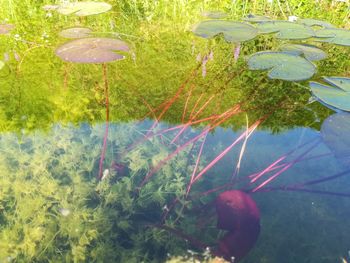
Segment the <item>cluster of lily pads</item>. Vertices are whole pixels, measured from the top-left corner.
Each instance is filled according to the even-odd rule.
[[[248,15],[243,22],[218,19],[224,17],[223,13],[217,12],[203,14],[207,17],[216,19],[203,21],[199,23],[194,27],[193,32],[195,35],[209,39],[221,34],[228,43],[241,43],[254,39],[260,34],[273,34],[277,39],[298,41],[301,40],[308,40],[345,46],[350,46],[350,30],[338,28],[327,22],[314,19],[299,19],[295,21],[274,20],[264,16]],[[258,52],[250,56],[248,60],[248,67],[252,70],[268,70],[268,77],[272,79],[277,79],[289,81],[300,81],[310,79],[316,72],[316,67],[313,62],[327,58],[327,54],[322,50],[316,46],[303,43],[289,43],[281,46],[279,51],[264,51]],[[350,78],[342,77],[324,78],[329,83],[336,87],[334,88],[319,83],[311,82],[310,85],[313,95],[330,107],[348,111],[350,110],[350,101],[349,88]]]

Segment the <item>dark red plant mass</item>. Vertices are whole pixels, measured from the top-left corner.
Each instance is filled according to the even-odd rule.
[[[237,190],[229,190],[231,191],[226,191],[220,194],[215,201],[215,204],[218,217],[217,227],[220,229],[229,231],[219,242],[216,253],[215,254],[219,255],[230,261],[234,258],[235,262],[236,262],[243,258],[253,247],[260,233],[260,215],[259,210],[254,200],[245,192]]]

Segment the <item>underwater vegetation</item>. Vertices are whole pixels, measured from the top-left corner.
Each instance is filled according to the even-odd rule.
[[[347,238],[339,234],[342,243],[335,248],[335,239],[321,240],[329,249],[311,243],[328,230],[311,235],[289,248],[288,241],[301,236],[281,237],[274,233],[274,227],[279,219],[309,222],[323,220],[338,234],[349,225],[345,221],[342,227],[326,208],[346,204],[350,193],[347,189],[349,150],[347,133],[349,122],[349,5],[337,1],[313,3],[302,1],[206,1],[200,3],[188,1],[55,1],[27,1],[19,3],[3,0],[5,9],[1,10],[0,47],[3,57],[0,63],[0,171],[0,262],[166,262],[190,255],[192,259],[235,262],[314,262],[322,251],[322,262],[333,262],[345,255]],[[274,137],[296,127],[305,127],[302,133],[262,148],[255,140],[268,135]],[[292,202],[301,205],[300,214],[290,217],[272,211],[278,209],[293,207]],[[318,207],[312,210],[318,217],[302,218],[309,203],[305,200],[316,200]],[[325,203],[324,197],[338,198]],[[264,204],[263,198],[276,200]],[[308,193],[310,197],[301,198],[302,193]],[[281,246],[273,246],[272,238]],[[292,199],[287,203],[282,195]],[[314,135],[303,137],[308,131]],[[340,218],[348,218],[345,211]],[[310,172],[309,165],[316,169]]]

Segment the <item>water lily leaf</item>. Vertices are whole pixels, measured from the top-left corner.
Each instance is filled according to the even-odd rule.
[[[250,14],[248,15],[246,15],[248,16],[244,18],[245,21],[250,22],[258,22],[271,21],[271,18],[265,16]]]
[[[290,52],[297,55],[304,55],[304,57],[311,61],[316,61],[324,59],[328,56],[327,55],[324,51],[320,49],[315,46],[303,44],[286,44],[281,47],[281,50],[286,52]]]
[[[224,18],[228,16],[225,12],[219,11],[204,11],[202,14],[202,16],[214,19]]]
[[[73,3],[64,4],[60,5],[58,9],[57,10],[60,14],[67,15],[74,14],[78,16],[86,16],[100,14],[109,11],[112,7],[110,4],[102,2],[71,2]]]
[[[335,26],[328,22],[320,20],[308,18],[304,19],[298,19],[297,22],[301,24],[303,24],[307,26],[319,26],[325,28],[335,28]]]
[[[232,42],[237,43],[247,41],[252,39],[256,37],[258,33],[257,29],[251,25],[245,23],[233,21],[219,20],[209,20],[198,23],[193,30],[194,34],[208,39],[213,37],[219,34],[224,34],[224,39],[228,42]]]
[[[287,21],[282,21],[276,20],[278,21],[270,21],[262,22],[257,25],[257,27],[260,33],[277,33],[276,37],[280,39],[306,39],[315,36],[315,34],[314,30],[310,27],[305,25]]]
[[[78,27],[74,27],[76,28],[70,28],[62,30],[59,34],[61,37],[70,38],[81,38],[90,37],[92,32],[92,30],[88,28]]]
[[[328,147],[334,154],[337,159],[345,160],[350,161],[350,138],[349,134],[350,126],[350,113],[344,112],[340,112],[342,113],[337,113],[330,116],[324,121],[321,127],[321,135],[324,142]]]
[[[318,37],[314,40],[321,42],[333,43],[334,44],[346,46],[350,46],[350,30],[344,29],[339,29],[333,28],[335,29],[323,29],[316,31],[317,35],[315,36]]]
[[[312,77],[315,73],[316,69],[315,65],[306,59],[297,55],[286,52],[278,52],[264,51],[253,54],[248,61],[248,65],[251,70],[264,70],[271,69],[268,73],[269,78],[274,79],[278,79],[290,81],[299,81],[308,79]]]
[[[11,24],[0,24],[0,34],[6,34],[10,32],[15,26]]]
[[[342,110],[346,111],[350,111],[350,78],[342,77],[324,77],[325,81],[333,86],[330,86],[316,82],[310,82],[310,87],[313,94],[316,97],[327,106],[333,107]]]
[[[56,49],[56,55],[60,57],[63,61],[82,63],[103,63],[123,59],[124,55],[116,53],[121,51],[124,52],[130,51],[128,45],[124,42],[116,39],[106,38],[84,38],[82,39],[73,40],[62,45]]]
[[[5,65],[5,63],[4,62],[0,60],[0,71]]]

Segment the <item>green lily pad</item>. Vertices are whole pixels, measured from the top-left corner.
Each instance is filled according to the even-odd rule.
[[[125,52],[129,51],[128,45],[124,42],[120,40],[109,38],[85,38],[73,40],[62,45],[56,49],[56,55],[60,57],[64,61],[80,63],[102,63],[120,60],[126,58],[119,52]]]
[[[201,37],[209,39],[219,34],[223,34],[226,41],[232,43],[238,43],[250,40],[256,37],[258,33],[257,29],[251,25],[245,23],[233,21],[219,20],[209,20],[198,23],[193,30],[193,33]]]
[[[271,69],[268,73],[269,78],[274,79],[278,79],[290,81],[298,81],[305,80],[311,78],[315,74],[316,70],[315,65],[306,59],[297,55],[286,52],[278,52],[264,51],[253,54],[248,61],[248,65],[251,70],[264,70]]]
[[[316,37],[318,37],[314,40],[321,42],[333,43],[334,44],[346,46],[350,46],[350,30],[344,29],[339,29],[333,28],[335,29],[323,29],[316,31]]]
[[[259,32],[264,34],[269,33],[277,33],[276,37],[280,39],[305,39],[310,38],[315,36],[315,34],[314,30],[310,27],[305,25],[287,21],[282,21],[276,20],[278,21],[270,21],[262,22],[257,25]]]
[[[228,16],[225,12],[219,11],[204,11],[202,14],[202,16],[207,17],[213,19],[217,19],[224,18]]]
[[[291,53],[298,55],[302,55],[310,61],[316,61],[324,59],[328,56],[327,55],[324,51],[320,49],[315,46],[303,44],[286,44],[281,47],[281,50],[286,52]]]
[[[102,2],[73,2],[71,3],[65,4],[61,4],[57,10],[60,13],[64,15],[69,15],[74,14],[78,16],[86,16],[100,14],[109,11],[112,7],[110,4]]]
[[[0,34],[6,34],[10,32],[15,26],[11,24],[0,24]]]
[[[250,14],[242,20],[245,20],[243,21],[251,22],[255,22],[259,23],[260,22],[271,21],[271,18],[265,16]]]
[[[312,27],[313,26],[319,26],[325,28],[335,28],[335,26],[328,22],[320,20],[308,18],[304,19],[298,19],[297,22],[304,25]]]
[[[350,111],[350,78],[344,77],[324,77],[324,80],[332,86],[330,86],[316,82],[310,82],[310,87],[313,94],[317,98],[331,108],[333,107],[345,111]]]
[[[90,37],[92,32],[92,30],[88,28],[78,27],[74,27],[76,28],[70,28],[62,30],[59,34],[61,37],[70,38],[81,38]]]

